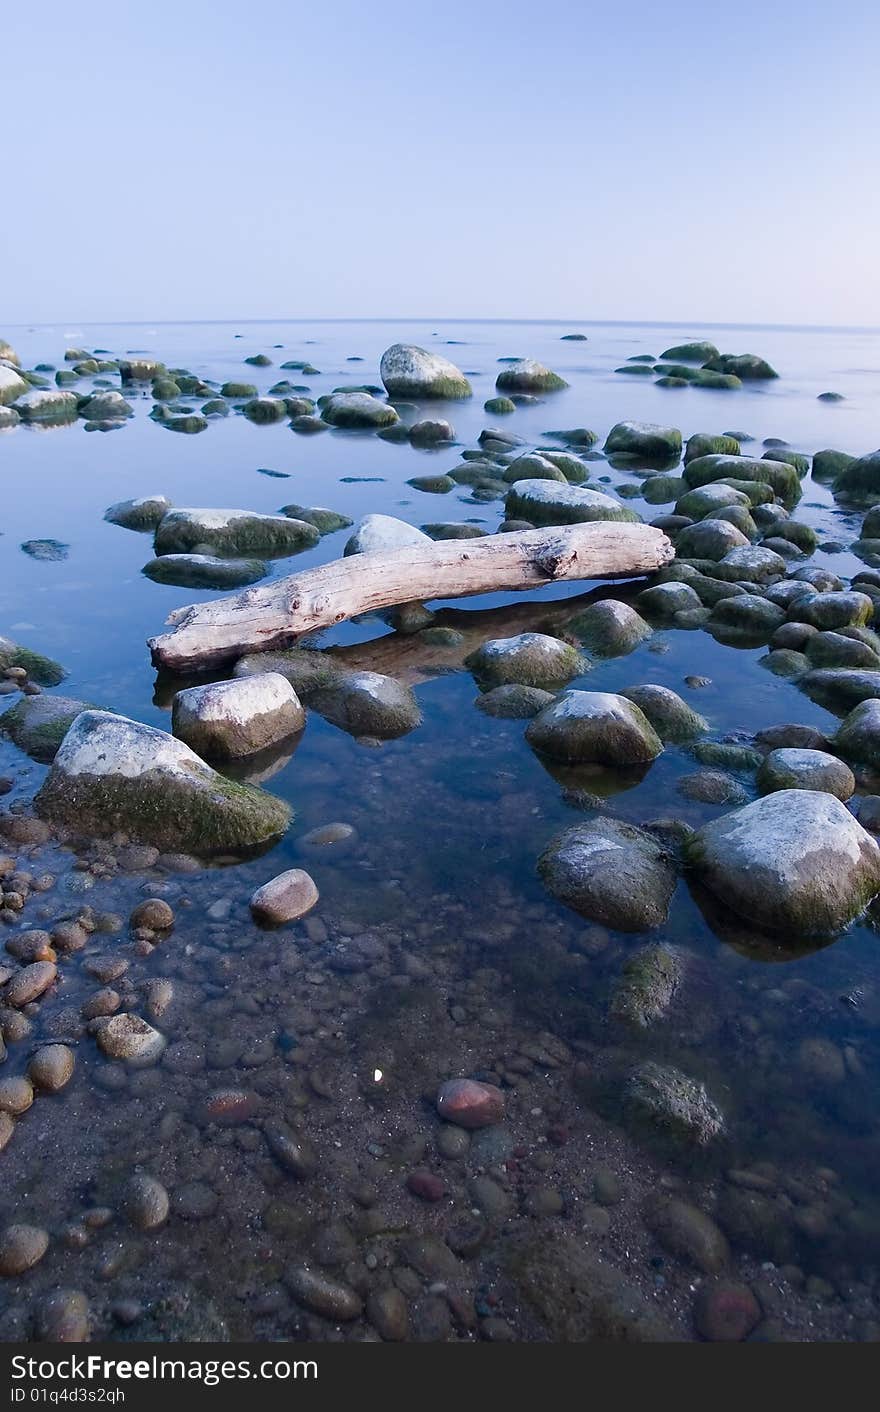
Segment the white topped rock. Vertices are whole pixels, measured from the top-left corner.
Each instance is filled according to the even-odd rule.
[[[26,395],[28,391],[28,385],[14,368],[5,364],[0,364],[0,405],[7,405]]]
[[[611,766],[630,766],[649,763],[663,751],[662,742],[647,718],[636,704],[614,693],[570,690],[563,693],[532,720],[526,730],[526,738],[533,748],[554,759],[575,762],[588,762]]]
[[[286,516],[266,515],[239,509],[176,508],[168,511],[157,526],[155,537],[155,550],[158,555],[196,553],[221,556],[254,555],[281,557],[297,553],[318,543],[321,535],[315,526]]]
[[[549,479],[534,478],[515,481],[505,498],[505,511],[507,519],[524,519],[538,526],[570,524],[604,520],[611,521],[639,522],[639,516],[614,497],[587,487],[560,483]]]
[[[398,518],[381,514],[369,514],[362,519],[347,542],[343,551],[345,556],[362,553],[380,553],[412,545],[432,543],[430,537],[419,529]]]
[[[381,357],[380,376],[391,398],[434,398],[454,400],[472,396],[472,387],[464,375],[450,360],[415,345],[395,344],[388,348]]]
[[[266,673],[188,688],[177,693],[172,706],[172,732],[204,759],[237,759],[278,744],[303,728],[306,716],[291,683],[277,672]]]
[[[587,670],[589,665],[575,648],[559,639],[540,633],[524,633],[509,638],[488,640],[466,658],[464,664],[480,682],[493,686],[513,683],[529,686],[563,685]]]

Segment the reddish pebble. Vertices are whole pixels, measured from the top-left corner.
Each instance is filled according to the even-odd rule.
[[[568,1141],[570,1136],[569,1131],[565,1126],[559,1125],[554,1125],[548,1129],[546,1136],[549,1142],[553,1145],[559,1147],[565,1145]]]
[[[443,1199],[446,1192],[445,1184],[438,1176],[424,1169],[418,1169],[409,1174],[406,1183],[407,1188],[413,1195],[430,1202],[437,1202]]]
[[[699,1335],[707,1341],[720,1342],[742,1342],[758,1324],[762,1316],[760,1305],[748,1285],[726,1281],[704,1284],[697,1297],[694,1308],[694,1324]]]
[[[452,1079],[441,1086],[436,1099],[437,1111],[443,1119],[467,1129],[477,1129],[499,1123],[504,1118],[505,1102],[503,1093],[494,1085],[468,1079]]]
[[[263,1106],[262,1101],[257,1093],[241,1090],[229,1089],[216,1092],[207,1100],[205,1107],[206,1116],[210,1121],[227,1125],[248,1122],[260,1112]]]

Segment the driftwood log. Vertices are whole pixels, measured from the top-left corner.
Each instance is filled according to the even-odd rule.
[[[172,630],[149,641],[154,665],[182,672],[213,667],[252,652],[267,651],[294,644],[301,636],[368,612],[412,601],[452,598],[497,591],[516,591],[539,587],[555,581],[632,577],[655,571],[673,559],[673,547],[662,531],[640,523],[597,521],[588,523],[494,535],[474,540],[453,540],[412,545],[381,553],[354,555],[227,597],[177,610],[167,621]]]

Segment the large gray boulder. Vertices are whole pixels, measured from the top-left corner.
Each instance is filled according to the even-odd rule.
[[[464,664],[479,682],[487,687],[513,683],[529,686],[563,686],[586,670],[588,665],[575,648],[557,638],[539,633],[524,633],[513,637],[487,641],[466,658]]]
[[[472,388],[464,374],[446,358],[414,345],[394,344],[383,353],[380,365],[380,376],[390,398],[434,398],[450,400],[469,398],[472,394]]]
[[[121,830],[132,839],[171,852],[184,852],[202,856],[258,849],[282,835],[288,824],[291,811],[283,801],[252,787],[236,783],[215,772],[186,745],[162,731],[119,715],[91,710],[79,714],[65,736],[48,775],[35,800],[38,813],[51,822],[63,825],[80,835],[105,837]]]
[[[761,930],[799,936],[835,933],[860,914],[880,888],[880,848],[835,796],[810,790],[782,789],[706,824],[685,843],[686,856],[697,878],[727,906]]]
[[[431,538],[418,528],[398,518],[381,514],[369,514],[362,519],[345,545],[343,552],[345,556],[362,553],[379,553],[396,550],[410,545],[431,544]]]
[[[260,674],[188,688],[177,693],[172,706],[172,732],[204,759],[237,759],[276,745],[302,729],[305,723],[305,714],[296,693],[286,677],[272,671]]]
[[[530,359],[520,359],[504,368],[496,377],[496,387],[499,391],[532,394],[538,394],[543,392],[563,389],[569,385],[563,378],[536,360]]]
[[[24,396],[28,390],[28,385],[15,369],[3,363],[0,366],[0,406],[5,406]]]
[[[844,719],[833,738],[832,744],[835,750],[846,759],[875,768],[880,767],[880,700],[872,698],[863,701],[854,707]]]
[[[367,393],[346,392],[330,395],[327,400],[319,399],[320,414],[324,422],[341,429],[376,429],[397,423],[400,417],[394,408]]]
[[[155,548],[157,554],[208,554],[222,557],[245,556],[281,557],[294,554],[318,544],[321,536],[315,526],[284,516],[265,515],[243,510],[177,508],[166,512],[156,529]]]
[[[538,871],[547,889],[565,905],[601,924],[624,932],[642,932],[666,922],[670,900],[676,884],[676,870],[668,854],[657,840],[643,830],[613,818],[599,817],[566,829],[552,840],[538,861]]]
[[[569,690],[562,694],[535,717],[526,729],[526,739],[533,748],[553,759],[624,767],[648,763],[662,752],[662,742],[639,707],[623,697],[612,693]]]

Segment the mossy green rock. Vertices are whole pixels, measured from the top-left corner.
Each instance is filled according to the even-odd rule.
[[[677,878],[673,861],[659,842],[645,831],[617,819],[601,816],[570,827],[555,837],[538,860],[538,873],[550,893],[568,907],[598,923],[625,932],[643,932],[665,922]]]
[[[516,405],[510,398],[503,396],[498,396],[488,399],[484,404],[484,410],[492,415],[510,415],[516,411]]]
[[[685,464],[704,455],[715,454],[737,455],[741,454],[741,446],[737,439],[728,435],[716,435],[705,433],[694,433],[687,440],[684,455]]]
[[[351,526],[354,522],[350,517],[323,507],[304,507],[293,504],[281,507],[280,514],[313,525],[322,537],[329,534]]]
[[[679,456],[683,447],[680,429],[652,423],[625,421],[615,425],[608,434],[604,447],[605,453],[625,453],[648,461],[656,460],[662,464]]]
[[[47,763],[53,759],[70,725],[82,711],[95,709],[92,704],[61,696],[44,694],[24,697],[0,717],[0,728],[16,746],[37,761]]]
[[[422,532],[435,541],[475,539],[486,537],[489,532],[478,526],[462,522],[434,522],[421,525]]]
[[[724,597],[713,606],[707,627],[719,640],[731,646],[755,646],[767,641],[786,618],[782,608],[757,594],[741,594],[733,597]]]
[[[316,526],[284,516],[263,515],[241,510],[210,510],[181,508],[171,510],[164,516],[156,530],[155,547],[157,555],[197,553],[231,557],[240,556],[259,556],[280,557],[295,554],[318,543],[320,536]]]
[[[763,358],[753,354],[734,355],[730,354],[721,354],[707,360],[705,366],[708,371],[734,375],[742,380],[769,380],[778,378],[779,374]]]
[[[230,781],[207,765],[186,746],[161,730],[107,712],[85,711],[71,725],[35,802],[38,813],[47,820],[72,828],[78,835],[105,837],[122,830],[134,841],[150,844],[164,851],[190,853],[200,856],[260,849],[281,836],[288,826],[291,811],[284,802],[256,788]]]
[[[649,683],[621,689],[620,695],[635,704],[647,719],[661,740],[665,742],[689,740],[704,733],[708,728],[708,722],[690,707],[679,695],[669,688],[653,683]]]
[[[557,638],[538,633],[524,633],[513,637],[487,641],[466,658],[464,664],[472,673],[479,683],[485,683],[487,687],[508,684],[545,687],[563,686],[586,670],[588,665],[575,648]]]
[[[207,417],[223,417],[228,416],[230,411],[228,403],[223,398],[211,398],[201,408],[202,414]]]
[[[552,759],[625,767],[651,762],[663,751],[662,741],[639,707],[622,696],[606,692],[568,690],[546,707],[530,724],[526,731],[526,739],[533,748]]]
[[[394,344],[383,353],[380,365],[380,376],[390,398],[430,398],[452,400],[468,398],[472,395],[471,385],[462,372],[452,363],[438,354],[414,345]]]
[[[118,365],[122,382],[151,381],[164,376],[166,372],[165,365],[160,361],[144,356],[139,356],[119,360]]]
[[[728,907],[764,931],[802,936],[833,934],[858,916],[880,888],[880,848],[835,796],[810,789],[781,789],[713,821],[696,832],[685,844],[686,859],[701,882]]]
[[[662,361],[703,364],[721,356],[718,348],[710,342],[704,341],[694,341],[673,346],[661,353],[660,357]]]
[[[836,481],[850,465],[855,462],[858,458],[843,452],[827,448],[816,452],[813,457],[812,464],[812,476],[814,480],[824,484]]]
[[[834,481],[834,494],[843,498],[858,502],[880,501],[880,449],[865,456],[851,461],[837,476]]]
[[[411,478],[407,483],[413,488],[425,493],[442,494],[451,492],[455,487],[456,482],[449,475],[429,475]]]
[[[513,484],[519,481],[534,479],[554,481],[561,484],[567,484],[568,480],[563,471],[547,458],[538,453],[530,452],[517,457],[504,470],[502,479],[508,484]]]
[[[789,610],[789,618],[817,627],[821,630],[832,630],[866,625],[872,619],[874,611],[873,601],[867,594],[857,591],[820,592],[798,599]]]
[[[801,482],[796,470],[785,462],[751,457],[714,454],[708,454],[694,459],[685,466],[683,474],[688,486],[695,488],[730,478],[743,482],[754,481],[766,485],[789,507],[797,503],[801,495]]]
[[[221,398],[237,401],[244,401],[258,397],[258,389],[254,384],[234,381],[227,381],[221,387],[220,392]]]
[[[653,945],[641,949],[625,963],[622,974],[613,992],[610,1008],[611,1017],[633,1028],[646,1029],[666,1014],[681,984],[683,969],[681,955],[678,950],[666,945]]]
[[[568,383],[560,376],[536,360],[528,359],[520,359],[510,364],[499,373],[496,379],[496,388],[499,392],[524,393],[539,393],[567,388]]]
[[[784,747],[769,751],[757,773],[757,784],[763,794],[785,789],[812,790],[828,793],[845,802],[855,791],[855,779],[849,767],[842,761],[824,751],[809,749]]]
[[[603,599],[589,606],[566,624],[567,631],[577,638],[593,655],[604,657],[617,657],[629,654],[642,642],[652,636],[652,629],[629,604],[613,599]]]
[[[209,555],[181,553],[173,553],[156,557],[144,566],[142,572],[145,576],[155,582],[181,587],[222,590],[248,586],[266,577],[269,572],[269,564],[255,559],[225,559]]]
[[[17,400],[15,407],[23,421],[41,423],[62,423],[74,420],[78,414],[78,400],[75,393],[68,391],[45,389],[33,389]]]
[[[91,420],[123,420],[133,416],[134,412],[130,403],[117,390],[106,390],[92,395],[79,405],[79,416]]]
[[[842,668],[820,668],[808,672],[799,682],[799,687],[813,700],[833,711],[848,711],[861,702],[880,697],[880,671]]]
[[[159,377],[152,384],[152,395],[155,401],[167,403],[176,401],[181,395],[181,388],[173,378],[167,377]]]
[[[639,522],[640,517],[615,498],[587,487],[553,483],[549,480],[532,478],[516,482],[509,491],[505,500],[506,518],[525,519],[537,526],[570,524],[604,520],[613,521]]]
[[[25,669],[30,680],[44,686],[54,686],[59,684],[67,674],[63,667],[51,659],[22,646],[4,637],[0,637],[0,674],[12,666]]]
[[[244,677],[271,672],[284,676],[291,684],[300,700],[310,703],[313,695],[320,690],[335,683],[345,674],[329,654],[319,650],[297,647],[279,651],[249,654],[239,659],[233,671],[234,677]]]
[[[474,704],[486,715],[503,719],[531,719],[554,700],[552,693],[537,687],[511,683],[494,687],[477,697]]]
[[[875,768],[880,768],[880,699],[866,699],[852,709],[840,725],[832,741],[835,750],[846,759]]]
[[[378,400],[368,393],[345,393],[332,395],[326,399],[318,399],[323,421],[335,427],[343,429],[374,429],[388,426],[399,421],[399,415],[395,408]]]
[[[242,415],[252,422],[258,424],[264,424],[282,421],[288,414],[285,399],[265,396],[260,396],[248,400],[241,409]]]
[[[155,529],[165,515],[172,507],[171,502],[164,496],[154,495],[118,502],[107,509],[104,514],[105,521],[131,530],[142,532]]]

